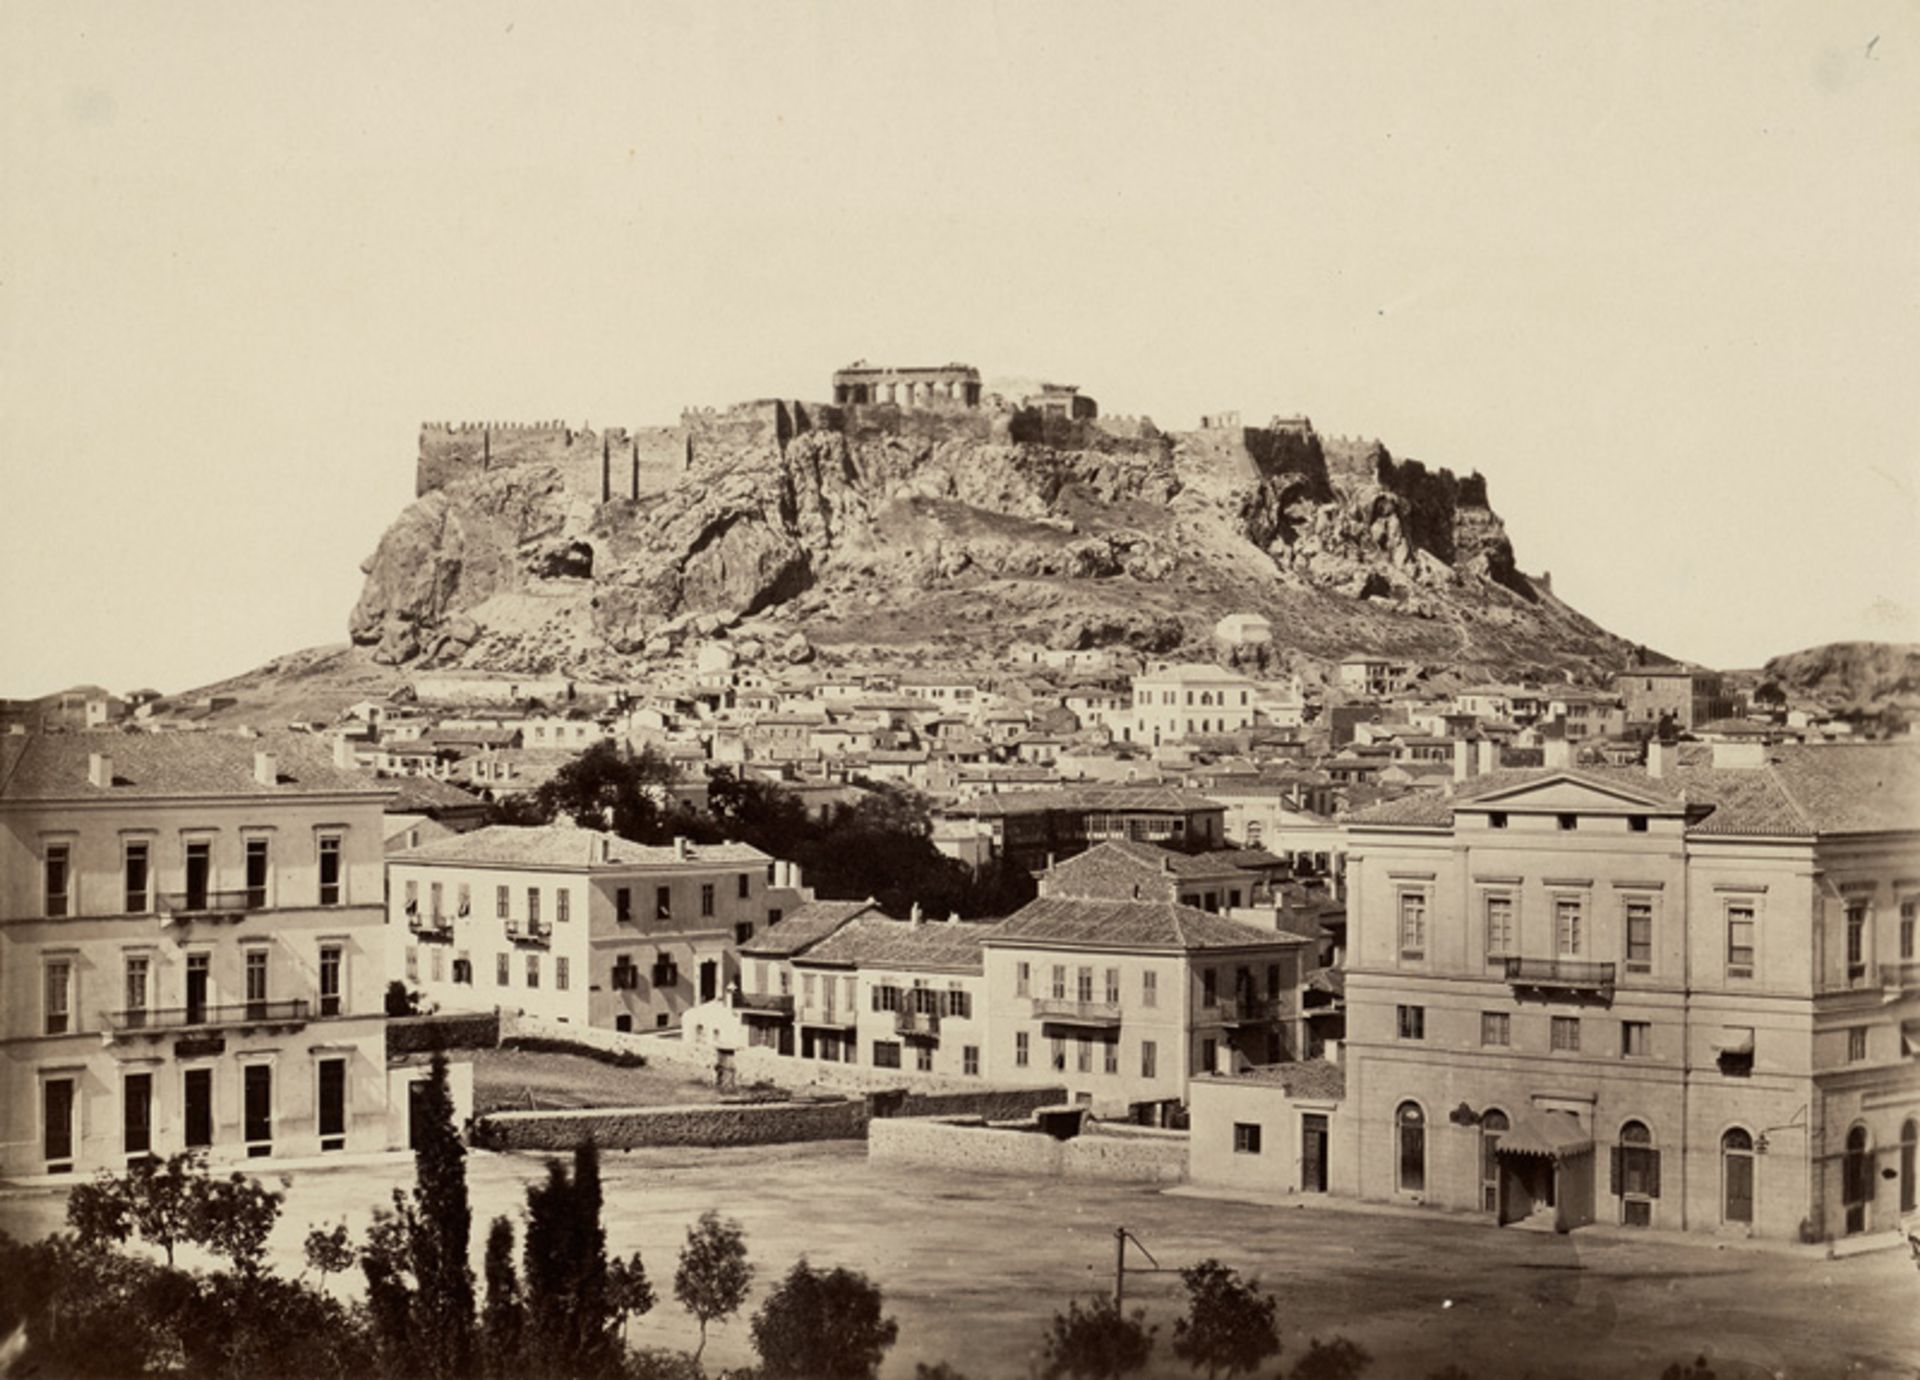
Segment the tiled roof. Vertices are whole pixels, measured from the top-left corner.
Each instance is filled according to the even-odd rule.
[[[803,954],[803,962],[841,964],[865,968],[929,968],[981,970],[982,964],[981,941],[994,929],[994,925],[947,921],[897,921],[870,911],[850,921]]]
[[[434,813],[440,811],[484,807],[485,802],[466,790],[435,778],[408,776],[391,782],[398,792],[386,808],[388,813]]]
[[[377,797],[389,794],[392,788],[354,769],[337,767],[326,744],[310,735],[272,734],[257,736],[216,733],[172,734],[99,733],[14,736],[0,740],[0,801],[89,801],[143,798],[293,797],[303,795],[350,793]],[[89,755],[99,753],[112,758],[113,786],[95,787],[89,782]],[[254,776],[256,752],[275,756],[277,783],[262,786]]]
[[[1323,1058],[1254,1067],[1233,1077],[1222,1077],[1218,1081],[1225,1083],[1254,1082],[1280,1088],[1287,1096],[1312,1100],[1343,1100],[1345,1091],[1344,1069],[1339,1065]]]
[[[832,934],[855,917],[874,908],[873,901],[809,901],[738,949],[743,957],[784,958],[803,953]]]
[[[1920,750],[1910,745],[1849,744],[1808,747],[1781,746],[1770,751],[1772,775],[1815,830],[1824,835],[1920,829]]]
[[[1023,907],[985,936],[985,942],[1018,941],[1089,948],[1147,948],[1185,950],[1252,947],[1267,944],[1302,942],[1297,938],[1183,905],[1135,901],[1042,897]]]
[[[1228,865],[1244,869],[1262,869],[1289,865],[1287,860],[1261,848],[1243,848],[1216,851],[1208,856]]]
[[[1355,811],[1344,818],[1351,824],[1421,827],[1449,827],[1453,818],[1452,800],[1431,792],[1421,792],[1378,802]]]
[[[632,867],[700,864],[721,865],[763,865],[772,860],[763,851],[743,843],[690,844],[684,858],[672,847],[637,844],[611,833],[583,828],[568,821],[533,827],[498,825],[434,841],[389,855],[388,862],[464,862],[484,865],[565,867],[597,870]]]
[[[1007,793],[978,799],[955,808],[962,812],[999,815],[1048,811],[1099,811],[1112,812],[1145,811],[1186,813],[1224,808],[1218,802],[1199,794],[1163,786],[1068,787],[1060,790]]]

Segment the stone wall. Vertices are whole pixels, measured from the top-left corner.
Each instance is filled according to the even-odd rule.
[[[868,1158],[873,1163],[925,1165],[964,1171],[1130,1182],[1172,1183],[1185,1179],[1188,1151],[1185,1133],[1094,1125],[1073,1139],[1062,1141],[1033,1129],[1017,1129],[977,1117],[949,1116],[875,1120],[868,1128]]]
[[[474,1134],[475,1143],[496,1150],[569,1150],[589,1139],[604,1149],[658,1146],[736,1146],[863,1138],[869,1122],[865,1102],[845,1101],[632,1108],[606,1108],[532,1112],[499,1112],[478,1119]]]
[[[555,423],[499,423],[431,424],[421,427],[416,475],[416,497],[470,477],[516,466],[543,466],[559,472],[567,492],[590,502],[640,498],[672,488],[686,472],[691,452],[688,427],[615,428],[602,432]]]

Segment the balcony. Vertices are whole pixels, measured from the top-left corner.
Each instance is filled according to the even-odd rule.
[[[1594,998],[1608,1003],[1612,1000],[1616,978],[1616,964],[1609,962],[1557,959],[1534,959],[1509,957],[1504,960],[1505,977],[1517,997],[1531,993],[1546,998],[1561,996],[1576,998]]]
[[[789,994],[735,992],[733,999],[733,1007],[745,1019],[784,1022],[792,1021],[794,1014],[794,998]]]
[[[818,1003],[800,1006],[798,1019],[800,1024],[835,1029],[853,1029],[857,1024],[854,1008],[827,1006]]]
[[[409,929],[416,934],[429,935],[451,935],[453,928],[453,917],[443,912],[422,913],[417,910],[409,913],[408,919]]]
[[[1032,1000],[1032,1013],[1034,1017],[1050,1024],[1103,1029],[1117,1028],[1122,1022],[1121,1008],[1118,1002],[1090,1001],[1035,996]]]
[[[941,1019],[939,1013],[922,1011],[900,1010],[895,1012],[895,1031],[899,1036],[911,1038],[938,1038]]]
[[[546,944],[550,942],[552,927],[550,922],[534,920],[511,920],[505,921],[505,932],[508,938],[517,943]]]
[[[1902,962],[1884,963],[1880,965],[1880,984],[1883,992],[1890,1001],[1920,991],[1920,960],[1907,960]]]
[[[1211,1010],[1202,1009],[1202,1020],[1231,1025],[1253,1025],[1274,1023],[1289,1018],[1291,1003],[1281,997],[1267,998],[1247,996],[1227,999]]]
[[[183,892],[162,892],[155,895],[156,910],[163,916],[176,921],[206,920],[223,921],[238,921],[247,911],[267,908],[267,894],[263,888],[241,888],[237,889],[195,889]]]
[[[310,1018],[310,1004],[305,998],[169,1008],[146,1008],[104,1012],[102,1018],[109,1044],[137,1038],[162,1039],[175,1033],[229,1029],[267,1028],[292,1029],[305,1025]]]

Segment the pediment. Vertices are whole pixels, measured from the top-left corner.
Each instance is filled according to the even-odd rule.
[[[1456,804],[1457,810],[1495,809],[1569,813],[1592,812],[1678,812],[1683,808],[1678,801],[1619,782],[1598,780],[1581,774],[1565,773],[1480,792]]]

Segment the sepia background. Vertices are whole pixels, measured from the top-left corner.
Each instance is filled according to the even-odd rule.
[[[1190,427],[1200,411],[1307,412],[1323,432],[1377,434],[1398,454],[1487,475],[1527,567],[1604,626],[1673,655],[1733,667],[1826,639],[1920,637],[1917,626],[1920,13],[1913,5],[671,5],[103,5],[12,1],[0,9],[0,693],[29,696],[80,680],[180,688],[343,634],[363,560],[410,491],[420,421],[560,418],[602,426],[672,421],[684,404],[823,394],[829,371],[859,356],[1077,381],[1114,410]]]

